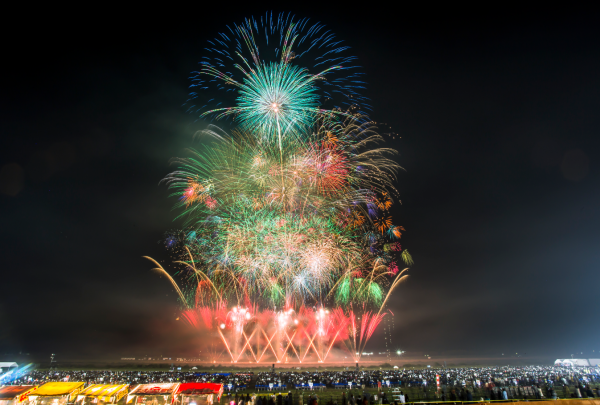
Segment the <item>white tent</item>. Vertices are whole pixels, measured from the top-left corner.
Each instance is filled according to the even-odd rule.
[[[0,362],[0,373],[5,372],[12,368],[17,368],[18,366],[19,365],[15,362]]]
[[[590,364],[587,359],[558,359],[555,361],[555,365],[560,366],[566,366],[571,367],[576,366],[580,367],[581,366],[589,366]]]

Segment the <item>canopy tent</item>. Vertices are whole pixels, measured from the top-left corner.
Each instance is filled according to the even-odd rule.
[[[180,383],[157,383],[155,384],[141,384],[134,388],[129,394],[127,398],[127,404],[132,404],[143,405],[147,404],[158,405],[167,405],[172,403]]]
[[[18,368],[18,364],[15,362],[0,362],[0,375],[11,370],[12,369]]]
[[[13,386],[5,386],[0,388],[0,405],[15,405],[20,404],[28,400],[28,395],[37,389],[37,386],[29,385],[15,385]]]
[[[179,405],[192,405],[190,404],[203,405],[212,404],[220,400],[223,393],[223,384],[215,383],[182,383],[178,388],[176,395],[176,403]]]
[[[75,403],[77,405],[93,405],[114,404],[116,403],[127,394],[129,387],[127,384],[118,385],[94,384],[80,392]]]
[[[15,362],[0,362],[0,369],[6,369],[18,367],[18,364]]]
[[[73,402],[84,386],[84,382],[49,382],[42,385],[31,395],[29,395],[30,401],[33,405],[62,405]]]
[[[590,364],[587,359],[557,359],[555,362],[555,366],[580,367],[585,367],[590,366]]]

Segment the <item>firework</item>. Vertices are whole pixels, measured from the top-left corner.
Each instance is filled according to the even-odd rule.
[[[223,92],[223,97],[196,109],[202,117],[231,118],[239,125],[228,133],[212,125],[205,133],[210,141],[177,162],[179,168],[165,178],[186,227],[166,235],[164,243],[181,267],[182,288],[155,260],[156,270],[167,277],[176,289],[184,309],[182,318],[194,327],[218,335],[233,361],[260,361],[266,356],[280,361],[314,359],[325,362],[335,342],[343,341],[356,360],[386,313],[384,306],[395,289],[407,276],[397,263],[413,264],[411,256],[398,242],[406,229],[395,223],[391,214],[397,194],[394,184],[399,166],[392,158],[396,151],[378,146],[383,142],[375,124],[355,106],[366,100],[360,96],[360,74],[346,48],[320,24],[312,25],[287,15],[269,16],[259,19],[249,19],[213,41],[194,78],[192,102],[202,99],[200,90],[212,88]],[[359,316],[351,308],[362,308]]]
[[[237,132],[231,137],[225,137],[213,132],[214,142],[203,150],[194,152],[191,158],[179,160],[181,168],[165,179],[179,198],[178,207],[182,208],[189,230],[179,237],[188,263],[202,269],[199,276],[211,279],[215,290],[227,292],[239,298],[249,295],[253,301],[260,297],[279,305],[287,299],[320,301],[331,294],[331,287],[336,286],[340,288],[335,297],[339,303],[354,300],[381,303],[386,277],[392,274],[383,270],[394,252],[385,249],[387,230],[393,226],[387,211],[393,203],[386,190],[391,189],[397,165],[385,156],[390,150],[367,148],[380,140],[373,127],[349,118],[342,123],[331,122],[324,117],[308,142],[288,141],[282,159],[277,159],[277,150],[257,147],[264,144],[247,132]],[[345,292],[360,284],[352,295]],[[215,201],[213,207],[206,204],[208,199]],[[377,211],[372,220],[368,210]],[[384,226],[377,221],[384,217]],[[372,250],[367,256],[363,252],[368,249]]]
[[[204,306],[184,311],[184,319],[196,329],[215,333],[221,340],[232,362],[246,361],[253,362],[269,361],[286,362],[292,361],[305,362],[310,361],[323,362],[327,360],[335,343],[344,342],[348,354],[358,361],[362,350],[385,314],[376,314],[363,310],[357,314],[351,309],[346,311],[339,307],[330,310],[324,307],[312,307],[301,306],[297,312],[291,308],[285,308],[278,311],[268,309],[258,310],[236,306],[229,309],[217,306],[209,307]],[[214,322],[200,322],[207,314]]]
[[[241,122],[256,124],[268,134],[272,134],[278,123],[282,126],[303,124],[312,125],[311,119],[321,106],[331,104],[328,109],[345,110],[360,103],[368,107],[367,100],[359,93],[364,87],[363,74],[355,63],[357,58],[349,53],[350,49],[322,24],[311,24],[308,19],[295,19],[291,14],[267,14],[258,18],[248,18],[243,23],[232,25],[208,43],[205,55],[200,63],[201,67],[194,75],[190,100],[190,110],[205,116],[210,115],[221,117],[240,114]],[[204,94],[211,89],[219,91],[220,96],[201,103]]]

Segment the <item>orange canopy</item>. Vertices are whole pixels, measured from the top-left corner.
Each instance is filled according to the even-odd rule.
[[[27,396],[37,388],[37,386],[29,385],[17,385],[13,386],[6,386],[0,388],[0,400],[18,400],[18,402],[22,402],[27,399]]]

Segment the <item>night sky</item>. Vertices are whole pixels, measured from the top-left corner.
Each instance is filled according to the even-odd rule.
[[[431,354],[437,359],[456,356],[494,356],[522,354],[548,359],[567,357],[599,358],[598,287],[600,283],[600,53],[598,15],[588,10],[460,9],[431,10],[431,5],[423,8],[371,9],[323,8],[292,10],[296,15],[323,22],[352,48],[366,74],[366,94],[373,102],[372,119],[386,123],[398,136],[388,144],[400,151],[397,160],[404,169],[397,184],[402,204],[394,213],[395,221],[407,229],[401,240],[416,260],[408,281],[396,291],[390,307],[395,313],[394,346],[416,355]],[[118,358],[122,356],[197,355],[198,336],[177,319],[176,295],[167,281],[154,273],[144,254],[168,263],[169,258],[160,242],[164,232],[178,227],[167,187],[158,183],[172,168],[170,158],[185,155],[185,147],[199,145],[192,135],[208,124],[185,112],[190,72],[196,70],[206,42],[227,25],[271,8],[237,9],[187,9],[165,4],[164,8],[127,15],[109,9],[71,20],[71,10],[38,10],[36,15],[15,14],[24,31],[4,35],[0,113],[0,357],[24,351],[44,358],[53,351],[63,358]],[[383,333],[376,335],[370,348],[383,347]]]

